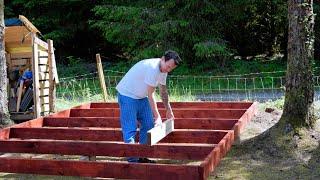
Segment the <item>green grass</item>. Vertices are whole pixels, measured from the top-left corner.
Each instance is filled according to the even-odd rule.
[[[104,102],[103,95],[101,94],[97,94],[92,96],[79,97],[70,99],[66,99],[62,97],[58,97],[56,101],[56,106],[58,111],[59,111],[72,108],[73,107],[83,104],[94,102]],[[173,93],[170,97],[170,101],[172,102],[191,101],[196,101],[196,98],[193,96],[189,94],[186,94],[183,96],[179,94],[178,95],[174,94]],[[114,95],[109,95],[107,99],[107,102],[117,102],[117,97]],[[159,94],[156,94],[155,99],[156,97],[156,101],[161,101]]]
[[[175,94],[185,94],[186,90],[192,91],[192,94],[204,94],[218,91],[231,90],[264,89],[282,88],[284,83],[284,79],[279,77],[284,77],[284,72],[272,73],[260,73],[263,72],[284,71],[286,68],[286,64],[283,60],[279,60],[264,62],[258,59],[252,60],[229,60],[224,67],[218,67],[215,63],[205,62],[197,63],[192,66],[185,64],[183,64],[170,73],[168,80],[169,90],[174,89]],[[91,93],[93,95],[99,92],[100,88],[96,72],[97,70],[94,63],[88,64],[80,60],[75,60],[68,65],[58,65],[58,71],[60,78],[62,78],[60,85],[63,88],[58,88],[58,94],[65,96],[86,96]],[[107,87],[115,87],[116,83],[120,81],[121,77],[126,73],[135,62],[133,61],[120,61],[119,63],[113,64],[106,62],[104,64],[104,73]],[[81,75],[80,77],[63,79],[65,77],[73,77]],[[73,94],[67,94],[73,91]]]
[[[213,63],[201,63],[197,64],[193,67],[183,64],[173,71],[168,77],[167,83],[171,101],[195,101],[197,95],[215,94],[225,92],[254,92],[278,89],[283,90],[285,81],[285,75],[284,71],[286,67],[286,62],[279,60],[264,62],[255,58],[254,60],[229,60],[223,68]],[[94,62],[93,64],[87,64],[80,60],[76,60],[68,65],[58,65],[60,83],[57,89],[58,107],[67,108],[88,102],[102,101],[101,89]],[[105,80],[110,101],[116,101],[116,93],[115,86],[121,79],[124,74],[134,63],[133,61],[122,61],[116,64],[109,64],[105,62],[104,66],[105,72]],[[320,74],[320,68],[316,68],[314,72]],[[260,73],[263,72],[272,72],[274,71],[281,71],[274,73]]]
[[[221,92],[238,91],[256,91],[270,89],[279,89],[283,88],[284,78],[272,78],[268,77],[254,78],[221,78],[201,76],[169,76],[167,84],[171,96],[177,97],[177,99],[182,99],[178,96],[195,96],[201,94],[212,94]],[[101,94],[100,81],[99,83],[98,77],[90,77],[86,77],[80,78],[71,79],[73,78],[66,79],[61,81],[57,89],[57,96],[69,100],[85,98],[88,99],[98,94]],[[121,80],[121,76],[107,76],[105,77],[108,94],[112,96],[116,96],[116,92],[115,88],[116,84]]]

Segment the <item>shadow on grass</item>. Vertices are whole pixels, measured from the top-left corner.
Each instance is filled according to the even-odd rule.
[[[283,140],[280,140],[281,143],[279,147],[279,139],[275,138],[275,131],[277,131],[277,125],[275,125],[258,136],[252,138],[233,146],[226,156],[222,160],[216,169],[211,175],[209,179],[265,179],[320,179],[320,155],[319,138],[313,138],[317,145],[312,147],[310,146],[300,148],[287,139]],[[303,138],[298,141],[303,141]],[[320,132],[315,132],[319,134],[320,136]]]

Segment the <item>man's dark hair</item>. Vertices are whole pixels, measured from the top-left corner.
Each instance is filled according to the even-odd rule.
[[[179,65],[182,61],[181,58],[180,58],[178,53],[172,50],[167,50],[169,51],[166,51],[164,55],[165,61],[167,61],[171,59],[173,59],[175,63],[175,65]]]

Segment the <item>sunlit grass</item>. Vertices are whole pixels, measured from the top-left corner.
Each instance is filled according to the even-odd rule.
[[[104,102],[104,99],[102,94],[101,93],[95,94],[89,89],[88,88],[85,92],[77,93],[71,92],[67,94],[68,93],[61,94],[58,97],[56,101],[56,106],[58,111],[71,108],[82,104],[94,102]],[[176,88],[171,90],[172,93],[169,96],[169,101],[173,102],[192,101],[196,101],[196,97],[195,96],[191,94],[191,90],[186,88],[181,90],[179,90]],[[117,102],[116,90],[112,89],[108,89],[107,102]],[[161,98],[158,92],[157,91],[155,96],[156,100],[156,101],[160,102]]]

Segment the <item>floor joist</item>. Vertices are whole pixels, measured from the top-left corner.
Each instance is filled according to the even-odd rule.
[[[119,142],[103,142],[81,141],[52,140],[9,140],[7,141],[0,141],[0,152],[15,153],[24,153],[47,154],[77,155],[103,156],[126,157],[135,157],[137,156],[153,158],[172,159],[183,160],[181,159],[199,160],[204,159],[211,151],[216,145],[212,144],[191,144],[175,145],[173,146],[169,144],[159,144],[152,146],[148,146],[146,145],[142,146],[138,144],[127,144]]]
[[[43,126],[54,127],[103,127],[120,128],[119,118],[109,117],[45,117]],[[233,119],[201,118],[174,118],[174,125],[175,129],[208,129],[227,130],[231,129],[238,121],[237,119]]]
[[[171,107],[175,109],[178,108],[200,108],[219,109],[233,108],[236,109],[247,109],[253,104],[250,102],[170,102]],[[90,106],[90,108],[119,108],[118,103],[91,103]],[[162,102],[158,102],[157,105],[160,108],[164,108],[163,104]]]
[[[48,175],[71,176],[98,177],[111,178],[115,177],[119,178],[134,179],[173,179],[190,180],[199,179],[199,169],[204,169],[198,166],[186,165],[179,165],[157,164],[132,163],[122,162],[93,162],[77,161],[55,160],[22,159],[12,158],[0,158],[0,172],[19,173],[30,173]]]
[[[173,111],[176,118],[236,118],[238,119],[245,113],[246,109],[195,109],[174,109]],[[116,108],[103,108],[101,109],[95,108],[93,109],[71,109],[70,113],[70,117],[119,117],[120,110]],[[159,110],[161,117],[165,117],[166,110],[162,109],[163,110]]]
[[[42,139],[65,140],[72,140],[95,141],[117,141],[122,142],[122,133],[120,129],[103,129],[97,130],[82,128],[48,128],[44,127],[42,128],[11,128],[10,133],[10,138],[31,139]],[[159,142],[166,143],[199,143],[216,144],[229,132],[222,130],[194,130],[182,129],[178,129],[168,135],[163,139]],[[137,139],[138,141],[138,134]]]

